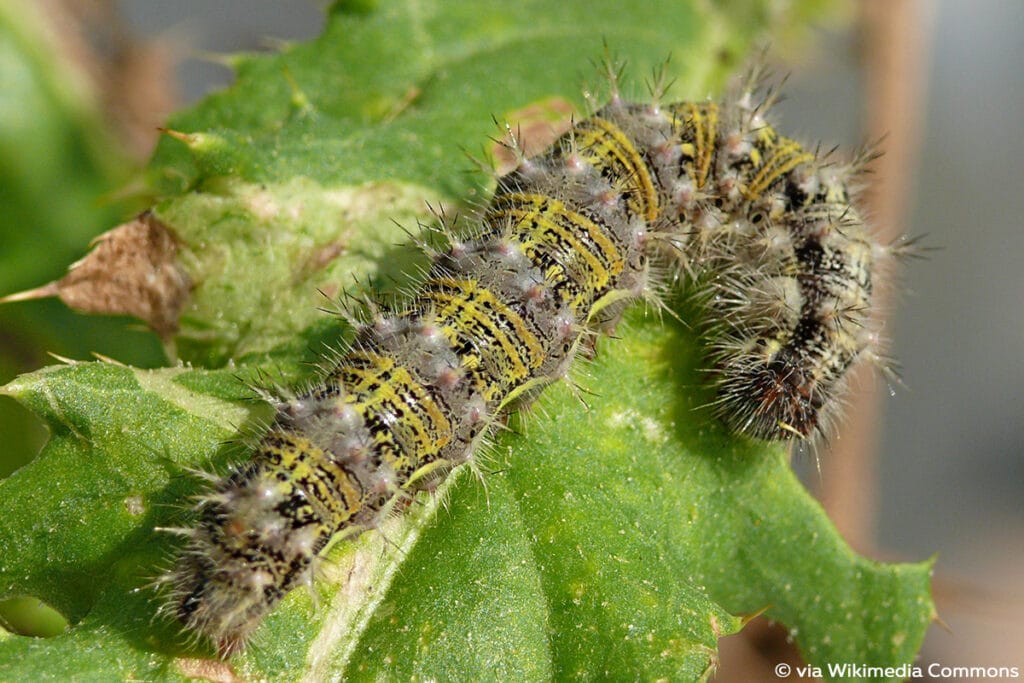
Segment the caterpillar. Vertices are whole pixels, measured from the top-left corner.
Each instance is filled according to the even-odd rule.
[[[775,96],[757,97],[759,78],[755,73],[720,101],[661,103],[657,87],[650,104],[622,99],[613,69],[611,100],[536,156],[524,156],[514,136],[508,144],[517,154],[516,170],[497,179],[497,188],[468,237],[449,236],[447,247],[435,251],[427,277],[406,303],[359,325],[352,345],[334,358],[320,380],[308,390],[274,400],[275,416],[246,462],[215,482],[202,501],[186,547],[163,581],[172,587],[164,609],[226,657],[241,650],[263,617],[294,587],[311,584],[315,560],[334,538],[354,536],[376,526],[414,492],[436,486],[452,469],[470,460],[499,417],[565,375],[576,354],[600,331],[612,329],[628,302],[655,295],[660,264],[668,263],[706,311],[701,325],[711,359],[709,379],[716,391],[715,411],[732,431],[767,440],[807,439],[824,429],[851,365],[863,358],[879,359],[869,316],[876,261],[889,250],[872,239],[850,197],[868,155],[842,166],[778,133],[764,118]]]

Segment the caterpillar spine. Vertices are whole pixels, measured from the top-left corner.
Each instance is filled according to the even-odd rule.
[[[702,323],[712,357],[717,412],[732,429],[761,439],[807,438],[820,428],[850,365],[870,347],[869,309],[873,260],[879,252],[849,201],[846,178],[763,121],[767,101],[753,104],[751,84],[721,103],[635,104],[613,95],[610,103],[574,126],[542,155],[520,159],[517,170],[502,178],[472,237],[454,240],[435,257],[425,280],[404,307],[359,326],[353,344],[309,391],[275,401],[276,415],[246,463],[218,481],[204,499],[187,547],[165,580],[173,588],[166,609],[227,657],[241,648],[261,620],[292,588],[311,583],[315,560],[333,538],[374,529],[399,501],[442,480],[453,468],[469,461],[499,414],[566,373],[579,347],[592,332],[614,325],[626,304],[652,291],[651,264],[671,252],[693,289],[706,297],[706,319]]]

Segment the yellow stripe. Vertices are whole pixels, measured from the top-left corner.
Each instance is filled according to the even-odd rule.
[[[718,121],[718,106],[713,103],[700,104],[692,103],[685,103],[684,108],[686,119],[693,128],[694,162],[692,176],[697,188],[703,188],[709,176],[716,145]]]
[[[623,179],[630,187],[627,191],[631,211],[651,222],[655,221],[659,212],[658,195],[643,159],[625,133],[612,123],[604,119],[594,117],[578,125],[574,133],[582,157],[598,168],[607,168],[611,170],[611,177]]]
[[[378,370],[378,374],[392,373],[392,381],[405,387],[412,396],[414,403],[405,403],[417,411],[425,414],[434,424],[438,431],[442,432],[442,437],[438,440],[441,447],[448,442],[452,426],[427,389],[411,375],[406,368],[399,366],[394,358],[365,351],[351,351],[348,358],[356,358],[365,360]]]
[[[766,158],[762,166],[744,191],[745,198],[752,200],[758,197],[779,178],[799,165],[814,160],[814,155],[803,150],[802,146],[796,141],[785,138],[778,138],[778,140],[769,142]]]
[[[498,209],[493,216],[514,218],[523,229],[523,236],[529,238],[521,243],[528,255],[534,246],[539,244],[552,245],[560,243],[565,245],[567,253],[581,257],[588,264],[588,277],[586,283],[579,283],[589,288],[592,297],[609,286],[612,277],[619,275],[624,268],[624,262],[616,246],[601,227],[583,215],[567,210],[562,202],[542,195],[524,194],[512,194],[501,198],[501,203],[510,208]],[[579,229],[583,231],[599,251],[595,253],[579,236]]]
[[[408,419],[408,426],[401,419],[397,424],[409,430],[405,432],[415,442],[411,445],[416,456],[436,454],[450,439],[451,427],[425,389],[415,381],[406,369],[395,364],[393,359],[381,356],[362,354],[376,364],[374,368],[368,369],[347,366],[344,370],[349,376],[357,381],[357,387],[364,388],[364,395],[360,396],[358,391],[353,391],[356,399],[355,405],[364,415],[373,408],[380,406],[404,413]],[[433,423],[432,428],[428,428],[423,419],[424,413]],[[410,395],[411,400],[402,398],[403,390]],[[382,376],[387,373],[391,375],[386,379]],[[437,435],[436,439],[431,438],[432,433]],[[380,415],[379,409],[374,415]]]
[[[292,432],[274,430],[267,437],[282,441],[283,445],[269,442],[265,439],[260,448],[265,455],[277,456],[277,461],[268,462],[268,470],[287,473],[286,481],[275,483],[283,498],[294,499],[300,481],[307,484],[305,499],[308,503],[301,507],[315,512],[316,516],[336,526],[350,518],[363,507],[362,492],[354,482],[348,471],[341,468],[322,450],[306,438]],[[335,494],[332,488],[337,488],[340,496]]]
[[[423,296],[440,304],[442,308],[438,313],[443,329],[449,338],[457,337],[471,321],[483,329],[487,337],[496,342],[503,353],[503,358],[493,358],[499,366],[507,367],[510,381],[518,381],[530,375],[530,368],[538,368],[545,358],[544,349],[519,316],[494,296],[491,292],[474,281],[446,279],[437,279],[428,283]],[[498,318],[503,318],[512,326],[514,334],[513,340],[501,329]],[[432,285],[457,291],[450,292],[430,287]],[[447,324],[444,319],[451,320]]]

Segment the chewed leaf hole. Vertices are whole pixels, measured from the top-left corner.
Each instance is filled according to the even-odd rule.
[[[14,634],[25,636],[40,637],[53,637],[61,634],[66,630],[68,623],[62,615],[44,602],[35,597],[19,597],[4,600],[0,600],[0,626]]]

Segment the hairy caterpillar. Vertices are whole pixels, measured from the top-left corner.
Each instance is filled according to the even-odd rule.
[[[563,375],[592,332],[614,326],[626,304],[652,291],[651,262],[666,258],[676,263],[705,304],[704,327],[713,361],[710,379],[717,391],[716,411],[732,430],[767,440],[808,438],[821,429],[853,361],[874,354],[869,315],[874,262],[884,249],[872,241],[850,199],[849,183],[864,161],[835,168],[764,122],[771,97],[755,102],[752,79],[720,103],[638,104],[620,99],[613,82],[612,100],[537,156],[520,158],[515,171],[501,179],[472,236],[452,241],[434,260],[425,282],[404,306],[360,326],[354,341],[311,390],[275,401],[276,415],[248,462],[217,482],[205,497],[188,546],[165,581],[173,587],[167,609],[226,656],[238,651],[264,616],[293,588],[312,582],[314,561],[333,538],[372,529],[410,493],[434,486],[455,467],[470,460],[498,415]]]

